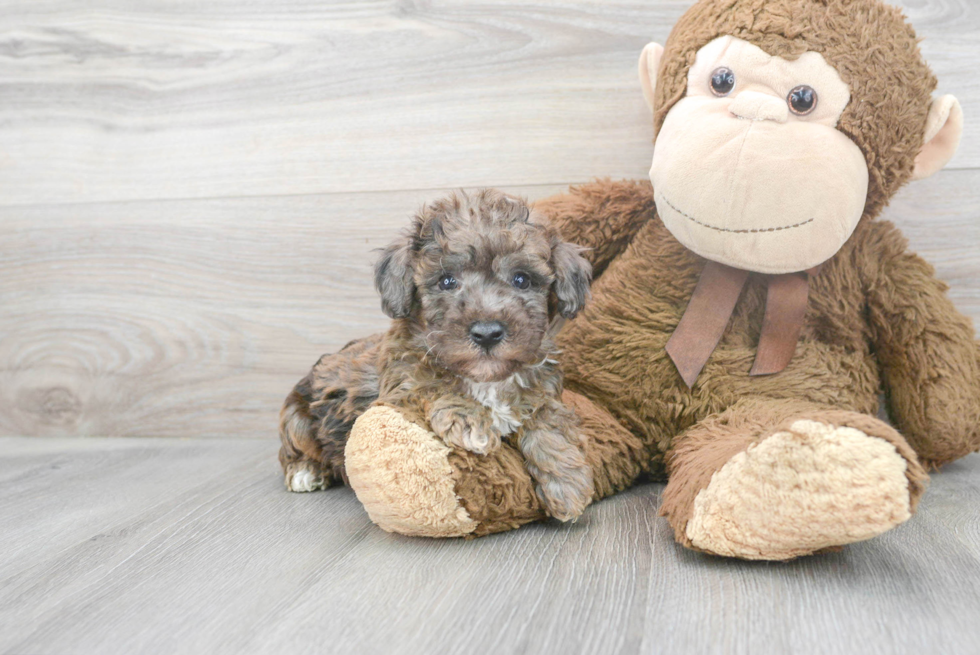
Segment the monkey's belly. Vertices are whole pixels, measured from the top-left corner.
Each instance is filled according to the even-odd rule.
[[[652,452],[659,456],[668,450],[675,436],[710,414],[722,411],[743,398],[791,399],[875,415],[878,408],[879,374],[869,352],[856,352],[813,338],[811,329],[805,328],[789,366],[779,373],[767,376],[749,376],[754,360],[758,326],[752,329],[738,315],[700,374],[692,390],[686,387],[664,347],[680,317],[676,312],[652,302],[640,309],[614,312],[588,312],[574,321],[561,336],[566,386],[600,404],[650,445]]]

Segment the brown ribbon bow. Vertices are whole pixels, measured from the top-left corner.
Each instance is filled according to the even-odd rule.
[[[667,352],[687,386],[691,388],[723,334],[750,272],[709,261],[704,268],[690,301],[677,327],[666,345]],[[782,371],[792,359],[802,327],[808,299],[809,276],[817,274],[818,267],[802,272],[767,276],[769,280],[763,325],[756,356],[750,375],[767,375]]]

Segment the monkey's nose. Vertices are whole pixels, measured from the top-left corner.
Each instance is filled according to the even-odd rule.
[[[789,111],[785,100],[769,94],[747,90],[739,93],[732,100],[728,109],[730,113],[736,117],[756,121],[774,121],[780,123],[787,123]]]
[[[470,326],[469,333],[472,341],[477,345],[487,350],[491,349],[504,338],[506,331],[504,325],[497,321],[482,321],[474,323]]]

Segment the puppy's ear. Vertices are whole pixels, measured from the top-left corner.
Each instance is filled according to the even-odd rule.
[[[585,248],[566,242],[560,241],[553,247],[551,262],[555,274],[554,291],[557,301],[557,310],[563,318],[572,318],[581,310],[589,296],[589,291],[592,274],[591,264],[581,254]]]
[[[391,318],[407,318],[411,311],[415,294],[414,274],[411,237],[402,237],[385,248],[375,267],[375,285],[381,297],[383,311]]]

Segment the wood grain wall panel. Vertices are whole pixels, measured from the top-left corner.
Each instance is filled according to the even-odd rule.
[[[442,191],[420,191],[184,201],[0,207],[0,435],[273,436],[280,400],[322,352],[334,351],[352,338],[386,328],[372,284],[373,251],[387,243],[425,199],[438,197]],[[938,275],[951,283],[951,296],[960,309],[980,321],[980,229],[973,189],[980,188],[980,170],[947,171],[906,188],[885,215],[906,230],[913,248],[936,265]],[[537,198],[562,190],[563,186],[510,189]]]
[[[327,2],[262,0],[242,2],[16,0],[3,5],[0,36],[0,204],[67,203],[162,198],[198,198],[418,189],[462,186],[551,184],[584,181],[594,176],[641,177],[650,165],[651,126],[635,74],[637,54],[650,39],[663,41],[688,0],[629,0],[622,2]],[[951,165],[955,168],[980,167],[980,86],[974,64],[980,20],[980,5],[954,0],[904,0],[903,5],[924,39],[923,50],[941,78],[941,91],[959,94],[968,118],[963,148]]]
[[[373,252],[394,238],[425,198],[434,198],[442,192],[388,193],[0,208],[0,433],[49,435],[274,436],[278,407],[285,395],[322,352],[337,350],[350,339],[384,329],[388,325],[372,285]],[[525,191],[544,196],[562,187],[536,187]]]

